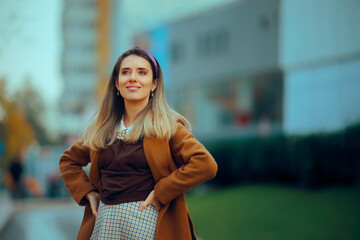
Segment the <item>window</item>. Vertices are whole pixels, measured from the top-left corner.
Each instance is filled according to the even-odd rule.
[[[228,51],[229,45],[229,37],[227,29],[222,28],[215,31],[211,32],[204,33],[199,36],[197,40],[198,41],[197,43],[199,56],[204,57],[215,56],[220,54],[224,54]]]
[[[185,56],[185,50],[184,45],[177,42],[173,43],[172,42],[171,51],[171,59],[173,63],[177,63],[181,61],[182,60],[184,60]]]

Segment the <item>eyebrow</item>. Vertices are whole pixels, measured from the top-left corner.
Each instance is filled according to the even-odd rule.
[[[124,70],[131,69],[130,67],[123,67],[125,68],[121,68],[120,70]],[[144,70],[148,71],[148,69],[146,68],[137,68],[137,70]]]

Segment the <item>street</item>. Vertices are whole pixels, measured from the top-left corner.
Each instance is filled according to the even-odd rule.
[[[55,240],[69,240],[76,239],[77,234],[82,218],[83,208],[76,205],[73,201],[65,200],[31,199],[33,200],[27,200],[17,201],[15,204],[15,210],[13,216],[5,226],[2,232],[0,232],[0,240],[46,240],[50,239]]]

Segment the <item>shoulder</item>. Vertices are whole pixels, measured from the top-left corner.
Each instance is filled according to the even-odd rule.
[[[190,133],[191,131],[191,126],[190,122],[186,119],[184,119],[180,117],[176,118],[176,132],[179,131],[185,131]]]
[[[78,140],[73,143],[71,147],[70,147],[61,155],[60,160],[60,166],[68,166],[74,164],[74,163],[82,165],[82,166],[86,166],[90,160],[90,150],[88,147],[84,146],[80,140]]]
[[[75,141],[73,145],[73,147],[77,148],[81,151],[83,151],[89,153],[90,151],[90,147],[85,145],[83,141],[80,139],[76,141]]]
[[[186,124],[183,120],[183,119],[180,118],[176,120],[176,128],[175,135],[179,133],[181,133],[186,132],[191,133],[189,129],[188,129]]]
[[[179,125],[179,124],[183,126],[185,126],[186,125],[184,120],[182,118],[178,117],[176,120],[177,124]]]
[[[182,119],[178,119],[176,124],[176,130],[170,140],[170,145],[173,145],[184,141],[185,140],[195,140],[195,138],[193,134],[191,132],[186,126],[186,124]]]
[[[90,155],[91,150],[90,149],[89,147],[84,144],[81,140],[77,140],[66,150],[64,154],[68,154],[85,155]]]

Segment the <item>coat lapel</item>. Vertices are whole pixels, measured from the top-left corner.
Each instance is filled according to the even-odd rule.
[[[149,138],[145,137],[143,141],[143,145],[145,156],[153,176],[156,183],[162,178],[168,176],[172,171],[168,161],[172,161],[171,154],[169,146],[169,141],[165,138],[160,139],[160,138],[153,137]]]

